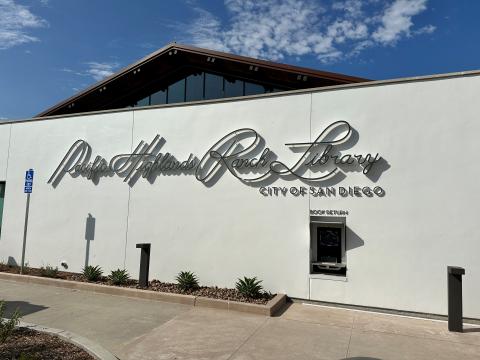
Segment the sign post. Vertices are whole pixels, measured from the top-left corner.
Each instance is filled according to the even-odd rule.
[[[25,262],[25,254],[26,242],[28,223],[29,210],[30,200],[30,196],[32,192],[33,186],[34,169],[30,169],[26,171],[25,178],[24,191],[27,195],[26,204],[25,221],[24,226],[24,232],[23,239],[22,254],[20,274],[23,274]]]

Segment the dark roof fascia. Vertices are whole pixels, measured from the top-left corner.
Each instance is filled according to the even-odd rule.
[[[34,117],[41,117],[69,103],[73,102],[77,99],[89,94],[90,93],[103,87],[120,77],[140,66],[150,61],[155,59],[161,55],[173,49],[172,43],[150,54],[136,62],[128,66],[123,68],[114,74],[104,79],[97,82],[76,94],[68,98],[45,110],[39,114]]]
[[[368,79],[351,76],[308,68],[285,64],[268,61],[222,52],[212,50],[208,50],[188,45],[173,44],[173,46],[185,52],[200,54],[233,61],[250,65],[253,65],[274,70],[281,70],[298,74],[324,78],[329,80],[333,80],[344,83],[353,83],[371,81]]]
[[[34,117],[41,117],[46,116],[50,113],[91,93],[107,85],[126,74],[143,65],[173,50],[177,50],[198,55],[203,55],[236,62],[260,67],[268,69],[293,73],[304,76],[308,76],[336,81],[342,84],[365,82],[372,81],[368,79],[329,72],[322,71],[285,64],[278,63],[237,55],[185,45],[174,43],[170,43],[164,47],[148,55],[136,62],[120,70],[114,74],[94,84],[82,91],[62,101],[38,114]]]

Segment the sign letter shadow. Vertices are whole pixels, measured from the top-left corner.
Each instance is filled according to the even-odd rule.
[[[94,240],[95,236],[95,228],[96,218],[95,218],[89,213],[87,218],[86,219],[85,237],[86,243],[85,268],[89,265],[90,242]]]

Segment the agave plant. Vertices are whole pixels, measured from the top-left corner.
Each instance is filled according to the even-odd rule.
[[[82,271],[85,278],[89,281],[99,281],[103,273],[103,271],[100,266],[96,266],[86,265]]]
[[[5,301],[1,300],[0,303],[0,344],[3,344],[6,340],[13,332],[15,328],[18,324],[20,320],[21,316],[20,312],[18,308],[12,314],[10,319],[6,319],[4,315],[6,309],[6,305]]]
[[[260,297],[263,287],[259,284],[263,281],[257,279],[256,277],[250,278],[244,277],[243,279],[239,279],[236,283],[236,288],[238,292],[246,297],[251,298],[256,298]]]
[[[126,269],[118,269],[116,270],[112,270],[110,275],[109,276],[110,281],[115,285],[123,285],[127,283],[130,278],[130,277]]]
[[[188,271],[182,271],[177,275],[176,280],[177,282],[179,287],[182,291],[186,291],[195,289],[199,287],[198,279],[196,275],[192,272]]]
[[[40,269],[40,275],[44,277],[57,278],[58,276],[58,267],[54,267],[49,265],[46,265],[44,268],[43,265]]]

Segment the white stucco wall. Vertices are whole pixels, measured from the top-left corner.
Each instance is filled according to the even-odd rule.
[[[480,87],[480,77],[467,77],[456,79],[408,83],[314,94],[312,110],[312,132],[324,123],[336,119],[347,119],[359,133],[358,143],[353,148],[360,152],[379,152],[390,166],[376,183],[387,191],[384,198],[359,198],[311,199],[311,206],[317,208],[348,209],[347,226],[365,244],[346,252],[349,271],[347,282],[311,280],[311,297],[329,301],[388,307],[445,314],[447,310],[446,265],[457,265],[467,268],[464,280],[464,313],[478,318],[480,314],[480,290],[478,283],[480,276],[480,228],[476,219],[480,213],[480,193],[476,191],[480,169],[473,160],[480,144],[477,139],[480,128],[480,104],[474,99]],[[373,185],[363,174],[352,173],[342,182],[342,186]]]
[[[203,284],[233,287],[236,278],[246,275],[263,278],[265,288],[273,292],[285,292],[292,297],[433,313],[446,314],[446,266],[451,265],[465,266],[464,289],[464,316],[480,318],[480,265],[478,261],[480,232],[477,222],[480,200],[475,185],[480,172],[473,159],[480,147],[477,137],[480,132],[480,104],[474,100],[480,88],[480,75],[442,79],[404,82],[215,103],[109,113],[0,125],[0,176],[6,173],[7,187],[0,250],[0,259],[20,262],[25,204],[23,181],[25,169],[34,168],[36,172],[31,204],[26,257],[31,266],[69,264],[69,270],[78,271],[84,266],[86,254],[85,225],[88,213],[96,219],[95,239],[90,242],[89,263],[102,266],[106,271],[125,266],[133,276],[138,276],[139,251],[134,244],[145,242],[152,244],[150,276],[170,282],[180,270],[195,270]],[[387,192],[384,197],[364,197],[262,196],[257,187],[244,184],[227,172],[212,186],[206,186],[191,175],[159,175],[153,183],[141,178],[131,187],[118,176],[101,177],[98,183],[66,174],[55,188],[47,181],[71,145],[78,139],[85,139],[92,146],[93,156],[100,155],[108,159],[117,154],[128,153],[142,140],[150,142],[158,133],[165,141],[160,151],[173,153],[179,160],[185,160],[191,152],[201,158],[214,143],[233,130],[246,127],[255,129],[282,163],[294,164],[301,155],[284,145],[289,142],[307,142],[315,139],[326,126],[337,120],[349,121],[354,130],[351,147],[341,153],[378,153],[386,160],[379,167],[384,170],[379,177],[375,170],[367,177],[359,171],[346,171],[343,181],[328,186],[380,186]],[[347,210],[347,275],[345,279],[309,275],[309,211],[322,209]],[[281,179],[269,186],[312,186],[297,180]]]
[[[196,272],[208,284],[232,287],[238,277],[260,274],[268,288],[294,291],[304,297],[308,296],[305,285],[305,270],[308,266],[308,242],[305,237],[305,232],[308,227],[308,200],[287,198],[274,201],[263,201],[257,189],[245,185],[226,172],[212,187],[205,186],[192,175],[184,176],[160,176],[153,185],[142,179],[136,183],[131,192],[127,257],[127,266],[137,271],[139,256],[133,242],[152,242],[152,258],[151,269],[154,274],[162,274],[163,279],[172,280],[180,270],[189,269]],[[151,140],[156,132],[166,139],[164,149],[174,154],[180,159],[186,159],[190,152],[200,157],[217,141],[231,131],[249,126],[264,136],[267,143],[275,146],[278,156],[292,162],[297,156],[281,145],[284,137],[302,137],[309,132],[310,95],[289,96],[288,101],[281,97],[264,99],[260,102],[255,100],[164,109],[136,111],[133,144],[137,144],[142,139]],[[288,263],[297,265],[289,268]]]
[[[97,185],[85,179],[65,176],[55,189],[47,181],[68,149],[75,140],[86,138],[95,150],[108,156],[130,150],[133,113],[122,113],[75,117],[51,121],[29,122],[14,124],[12,128],[10,154],[7,181],[0,253],[5,262],[11,257],[19,264],[21,260],[26,196],[23,192],[25,170],[29,168],[35,169],[34,191],[31,196],[26,259],[30,266],[59,265],[64,259],[69,265],[69,270],[78,271],[84,266],[86,253],[85,228],[86,219],[89,213],[98,219],[96,225],[95,238],[90,247],[90,264],[100,264],[106,268],[122,267],[124,259],[124,247],[126,239],[126,230],[128,195],[129,189],[116,178],[101,178]]]

